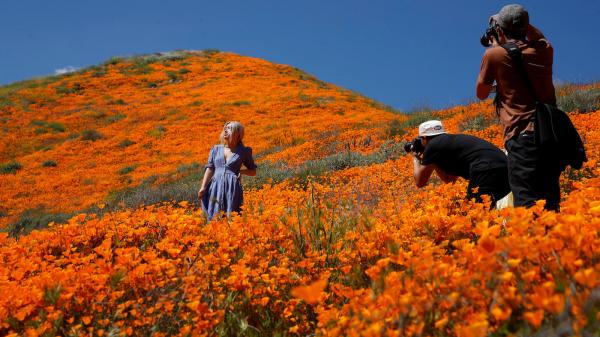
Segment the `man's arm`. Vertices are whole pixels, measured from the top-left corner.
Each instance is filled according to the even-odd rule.
[[[431,175],[435,168],[435,165],[431,164],[432,165],[422,165],[418,157],[413,156],[413,175],[416,186],[420,188],[426,185]]]
[[[448,174],[436,166],[435,169],[435,171],[439,178],[445,183],[448,183],[453,182],[459,177],[452,175]]]
[[[476,94],[479,99],[482,100],[486,99],[492,91],[493,85],[488,84],[483,81],[481,75],[482,74],[480,74],[477,81],[476,88]]]
[[[476,88],[476,94],[478,98],[482,100],[486,99],[493,90],[494,86],[493,85],[495,78],[495,74],[493,68],[492,63],[490,59],[497,54],[497,50],[494,49],[499,47],[495,46],[486,50],[483,56],[480,71],[477,79]]]
[[[537,28],[530,24],[529,24],[527,32],[527,39],[530,41],[534,41],[544,39],[546,39],[542,32]]]

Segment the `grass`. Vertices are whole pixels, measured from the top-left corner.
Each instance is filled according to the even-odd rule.
[[[280,162],[276,163],[268,162],[260,162],[256,177],[243,179],[243,184],[244,188],[260,188],[266,184],[273,184],[281,182],[287,179],[295,180],[305,187],[310,179],[318,180],[327,173],[333,171],[341,170],[352,167],[365,166],[384,162],[391,159],[395,159],[404,154],[402,149],[403,143],[395,143],[390,141],[385,143],[376,151],[370,154],[365,155],[351,151],[336,153],[321,159],[308,161],[301,165],[296,167],[289,167],[286,163]]]
[[[564,93],[557,96],[557,106],[562,110],[566,112],[574,112],[585,113],[600,110],[600,89],[596,88],[582,89],[575,87],[571,88],[567,87],[563,89]]]
[[[163,202],[175,202],[186,201],[193,205],[198,205],[197,193],[205,170],[202,164],[196,163],[179,166],[174,172],[159,176],[154,175],[149,177],[138,185],[110,192],[105,200],[106,204],[102,209],[95,206],[72,213],[52,213],[43,208],[30,209],[24,212],[16,222],[8,226],[8,231],[11,236],[17,236],[24,235],[35,229],[45,228],[52,221],[58,223],[65,222],[72,216],[82,213],[102,215],[106,212],[124,209],[134,209],[142,206],[155,204]],[[402,149],[403,143],[387,142],[379,150],[366,155],[350,151],[336,154],[320,159],[307,162],[297,167],[292,168],[283,163],[274,163],[264,162],[260,163],[255,177],[247,177],[242,180],[244,189],[260,189],[263,185],[277,183],[288,179],[296,181],[305,187],[309,186],[309,182],[319,180],[329,172],[359,166],[365,166],[397,158],[405,153]],[[124,176],[134,170],[136,166],[128,166],[121,169],[118,173]]]
[[[25,235],[36,229],[42,229],[47,227],[49,223],[53,222],[58,223],[64,223],[77,213],[51,213],[43,207],[39,207],[37,208],[29,209],[23,212],[15,223],[10,224],[5,230],[12,237],[16,238],[22,235]]]
[[[481,115],[479,115],[467,120],[462,121],[458,126],[459,132],[470,131],[480,131],[485,129],[493,125],[497,124],[496,119]]]

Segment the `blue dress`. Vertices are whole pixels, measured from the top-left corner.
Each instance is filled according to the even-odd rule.
[[[240,208],[243,202],[243,193],[242,186],[237,176],[239,174],[242,164],[248,169],[256,169],[252,154],[252,149],[241,144],[236,147],[228,161],[225,160],[224,145],[215,145],[211,150],[208,161],[205,167],[213,169],[214,173],[209,185],[207,192],[203,197],[201,202],[203,211],[206,213],[209,220],[221,211],[226,212],[228,216],[233,212],[240,212]]]

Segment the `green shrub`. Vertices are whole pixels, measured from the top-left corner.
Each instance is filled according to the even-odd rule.
[[[162,138],[165,132],[166,132],[166,128],[164,126],[160,125],[159,125],[154,129],[149,131],[148,134],[150,136],[158,139]]]
[[[248,101],[242,100],[239,101],[238,101],[231,103],[231,105],[239,107],[240,106],[247,106],[252,104]]]
[[[124,139],[126,140],[121,141],[118,146],[121,148],[125,148],[132,145],[136,144],[137,143],[128,139]]]
[[[112,57],[103,64],[106,65],[116,65],[116,64],[124,62],[125,59],[122,57]]]
[[[22,169],[22,165],[19,163],[15,161],[11,161],[11,162],[0,164],[0,174],[15,174],[18,170]]]
[[[216,49],[205,49],[204,51],[203,49],[203,54],[209,57],[211,57],[215,55],[220,53],[220,50]]]
[[[127,115],[118,113],[120,114],[117,114],[110,116],[106,118],[106,122],[110,124],[113,123],[114,123],[127,117]]]
[[[104,137],[104,135],[97,131],[92,129],[88,130],[86,130],[82,132],[81,136],[81,140],[84,141],[94,141],[105,138]]]
[[[113,105],[126,105],[126,102],[122,99],[120,98],[116,100],[110,100],[108,103],[108,104]]]
[[[174,71],[168,70],[170,71],[166,71],[166,74],[169,80],[169,83],[173,83],[180,82],[181,80],[178,73]]]
[[[50,132],[52,132],[59,133],[67,131],[64,125],[58,122],[48,122],[40,120],[33,120],[30,124],[32,125],[39,126],[39,127],[35,129],[35,133],[38,134],[42,134]]]
[[[80,83],[74,83],[70,86],[66,83],[61,83],[55,87],[56,93],[59,95],[75,94],[80,93],[83,89],[83,88]]]
[[[62,132],[66,131],[66,129],[64,125],[58,122],[50,122],[46,124],[47,128],[48,128],[55,132]]]
[[[137,165],[130,165],[132,166],[128,166],[124,167],[117,172],[121,175],[124,175],[133,172],[137,167]]]
[[[57,162],[53,160],[47,160],[42,163],[43,168],[44,167],[55,167],[57,166]]]

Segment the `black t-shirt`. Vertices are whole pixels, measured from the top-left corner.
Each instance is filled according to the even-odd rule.
[[[422,164],[425,165],[435,164],[446,173],[451,175],[458,176],[468,179],[479,172],[497,168],[503,168],[507,166],[506,155],[497,147],[491,143],[482,139],[473,136],[461,134],[442,134],[429,140],[424,152],[423,157]]]

